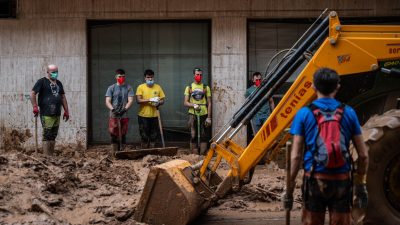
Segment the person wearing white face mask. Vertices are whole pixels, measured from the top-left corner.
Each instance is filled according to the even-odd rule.
[[[139,105],[138,116],[139,131],[141,136],[141,148],[154,148],[156,139],[158,134],[158,126],[157,109],[164,103],[165,95],[160,85],[154,83],[154,71],[147,69],[144,73],[144,81],[146,82],[138,86],[136,93],[136,98]]]
[[[69,114],[68,105],[64,90],[62,83],[58,79],[58,67],[52,64],[47,66],[47,76],[42,78],[38,80],[32,89],[31,95],[30,97],[33,108],[33,113],[35,117],[39,116],[40,112],[40,119],[42,124],[43,130],[43,153],[49,155],[53,155],[54,152],[55,140],[58,134],[61,112],[61,105],[64,110],[63,119],[68,122],[69,118]],[[36,100],[36,96],[38,93],[38,103]]]

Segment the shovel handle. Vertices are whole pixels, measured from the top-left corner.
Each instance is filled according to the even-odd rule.
[[[118,117],[118,121],[117,126],[118,124],[119,136],[118,134],[119,138],[119,149],[117,150],[121,151],[123,150],[122,143],[122,132],[121,121],[121,117]]]
[[[165,142],[164,138],[162,125],[160,113],[158,109],[156,110],[158,121],[159,127],[161,139],[162,141],[162,145],[164,149],[165,147]]]
[[[291,145],[292,143],[288,141],[287,143],[286,141],[286,190],[290,190],[289,189],[291,185],[290,181],[291,181],[290,173],[291,171]],[[290,209],[286,209],[286,225],[290,225]]]
[[[37,125],[38,121],[38,116],[35,116],[35,154],[38,154],[38,123]]]

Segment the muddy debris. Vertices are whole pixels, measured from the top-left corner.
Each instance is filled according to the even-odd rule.
[[[192,164],[199,162],[205,157],[191,154],[184,154],[177,156],[161,156],[149,155],[137,160],[111,160],[107,159],[108,148],[103,145],[86,150],[80,155],[72,154],[78,150],[73,148],[61,147],[53,158],[18,148],[5,150],[0,148],[0,224],[113,224],[118,225],[123,224],[144,225],[133,220],[137,205],[147,177],[150,167],[175,159],[187,160]],[[215,206],[210,209],[222,212],[249,211],[275,212],[282,210],[280,197],[284,191],[284,171],[279,169],[259,166],[250,184],[244,185],[240,191],[219,200]],[[226,173],[230,167],[223,162],[218,172]],[[300,192],[295,193],[297,199]]]

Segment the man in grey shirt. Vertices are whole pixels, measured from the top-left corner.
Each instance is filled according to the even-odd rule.
[[[111,136],[112,149],[110,153],[110,157],[114,157],[116,151],[119,151],[123,148],[120,145],[120,137],[122,144],[126,144],[126,136],[128,129],[128,125],[129,119],[127,113],[128,109],[132,106],[134,97],[134,93],[132,87],[125,83],[125,71],[122,69],[117,69],[115,77],[117,82],[114,84],[108,87],[105,97],[105,103],[107,107],[110,111],[110,114],[108,130]]]

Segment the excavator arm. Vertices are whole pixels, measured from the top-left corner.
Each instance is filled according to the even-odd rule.
[[[156,167],[151,170],[149,175],[135,215],[136,220],[152,224],[187,224],[199,215],[201,211],[208,208],[216,199],[224,197],[228,192],[239,190],[245,176],[266,154],[272,157],[290,136],[286,131],[298,110],[311,102],[316,96],[312,83],[312,78],[315,71],[322,67],[328,67],[337,71],[342,76],[380,70],[387,73],[399,73],[395,70],[390,68],[379,68],[379,61],[400,59],[400,26],[365,26],[341,25],[336,12],[331,12],[327,17],[318,19],[317,24],[281,66],[252,94],[234,116],[226,129],[213,138],[211,146],[204,160],[194,165],[182,160],[175,160]],[[244,148],[232,140],[242,127],[246,125],[254,115],[272,96],[277,89],[303,64],[305,60],[309,61],[274,110],[250,143]],[[223,180],[215,173],[222,159],[226,161],[231,168],[227,176]],[[312,54],[311,58],[307,57]]]
[[[263,156],[273,150],[277,149],[286,142],[289,134],[281,135],[290,125],[296,112],[302,107],[307,105],[316,98],[316,94],[313,88],[312,83],[313,75],[316,70],[322,67],[327,67],[336,70],[340,76],[362,73],[380,69],[385,70],[385,68],[379,68],[378,63],[383,60],[396,59],[400,58],[400,26],[347,26],[341,25],[335,12],[331,12],[329,19],[329,35],[322,43],[319,48],[291,86],[270,116],[247,147],[243,148],[234,142],[230,136],[222,141],[213,142],[201,169],[201,175],[205,174],[210,162],[214,154],[224,159],[230,164],[232,169],[217,192],[220,198],[232,187],[234,190],[239,188],[240,182],[252,167],[254,167]],[[262,102],[264,103],[272,95],[267,92]],[[218,166],[211,166],[212,170]]]

